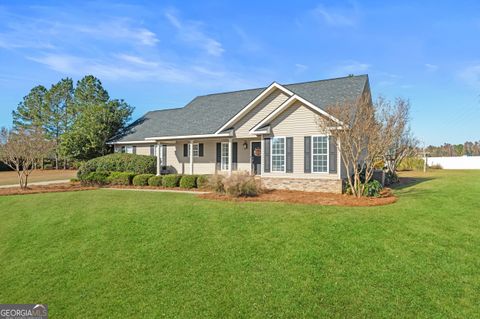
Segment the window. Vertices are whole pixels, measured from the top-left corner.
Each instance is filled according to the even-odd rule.
[[[324,173],[328,172],[328,136],[312,136],[312,171],[315,173]]]
[[[222,143],[221,146],[221,170],[225,171],[229,170],[229,144],[227,143]]]
[[[125,153],[126,151],[126,150],[125,146],[122,146],[121,149],[121,153]]]
[[[126,151],[124,152],[128,153],[133,154],[133,146],[126,146]]]
[[[199,157],[199,143],[194,143],[193,146],[193,157]],[[190,155],[190,144],[186,144],[188,145],[187,148],[187,157],[191,156]]]
[[[274,137],[273,139],[272,137],[271,150],[271,163],[272,161],[271,168],[272,172],[285,172],[285,138],[283,137]]]

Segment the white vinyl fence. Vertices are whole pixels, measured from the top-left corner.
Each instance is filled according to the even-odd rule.
[[[480,169],[480,156],[462,156],[458,157],[427,157],[427,165],[431,166],[434,165],[440,165],[444,169]]]

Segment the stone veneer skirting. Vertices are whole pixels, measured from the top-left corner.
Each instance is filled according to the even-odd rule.
[[[321,192],[338,193],[342,193],[342,180],[313,179],[297,178],[282,178],[262,177],[261,180],[264,187],[268,189],[274,189],[293,190],[313,192]]]

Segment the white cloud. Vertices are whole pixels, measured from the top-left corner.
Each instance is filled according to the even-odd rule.
[[[426,69],[431,72],[438,70],[439,66],[438,68],[438,65],[432,64],[426,63],[428,64],[425,64]]]
[[[308,66],[303,64],[297,63],[295,65],[295,69],[297,73],[300,73],[306,71],[308,68]]]
[[[458,75],[460,79],[470,86],[471,86],[477,89],[480,88],[480,64],[473,64],[469,66],[460,71]]]
[[[323,4],[319,4],[316,8],[312,10],[313,15],[318,18],[326,24],[333,27],[351,27],[356,25],[359,19],[359,13],[357,7],[355,6],[349,8],[331,7],[327,7]]]
[[[170,23],[178,32],[180,39],[186,43],[196,46],[202,49],[210,55],[215,56],[221,56],[225,50],[220,42],[205,34],[202,30],[203,23],[192,21],[182,21],[178,16],[174,10],[168,10],[165,12],[165,16]]]

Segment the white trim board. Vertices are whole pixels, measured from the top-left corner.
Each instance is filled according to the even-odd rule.
[[[156,140],[177,140],[186,139],[205,138],[225,137],[230,137],[232,136],[232,132],[228,132],[230,133],[215,134],[211,134],[193,135],[177,136],[157,137],[151,137],[145,139],[149,141]]]

